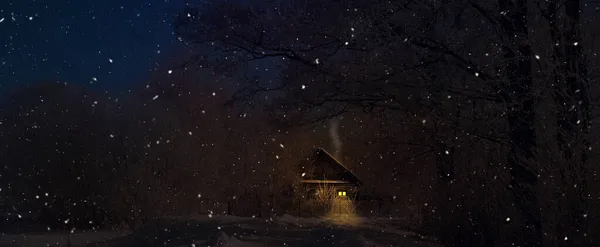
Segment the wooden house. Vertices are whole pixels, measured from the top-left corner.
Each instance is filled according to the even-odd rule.
[[[301,188],[309,198],[320,192],[319,188],[327,187],[328,188],[333,189],[336,196],[350,199],[354,199],[358,196],[359,188],[362,184],[358,177],[354,174],[333,156],[322,148],[316,148],[313,152],[312,157],[305,163],[301,167]]]

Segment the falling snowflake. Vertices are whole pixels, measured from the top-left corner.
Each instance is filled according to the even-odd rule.
[[[156,100],[159,96],[160,95],[155,95],[153,98],[153,100]]]

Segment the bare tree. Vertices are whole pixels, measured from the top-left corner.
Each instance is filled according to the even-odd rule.
[[[434,157],[441,187],[453,184],[468,171],[467,165],[457,166],[463,161],[481,169],[483,174],[470,176],[467,183],[493,177],[491,186],[498,189],[501,200],[489,201],[491,209],[474,206],[466,210],[478,211],[478,222],[488,222],[489,229],[466,222],[471,228],[483,231],[478,239],[461,236],[464,241],[454,244],[487,246],[500,242],[518,242],[528,246],[539,246],[544,244],[540,196],[542,169],[570,170],[572,177],[561,182],[563,186],[574,180],[584,185],[582,165],[571,167],[560,164],[541,165],[537,154],[541,139],[536,122],[545,121],[539,113],[541,103],[548,91],[557,105],[556,120],[560,134],[555,134],[567,158],[578,164],[584,164],[590,99],[587,95],[585,64],[577,47],[580,2],[568,0],[565,4],[551,3],[541,12],[550,20],[557,17],[558,9],[564,7],[565,25],[535,23],[530,16],[538,14],[534,2],[519,0],[500,0],[482,2],[470,2],[360,1],[356,2],[298,1],[279,2],[271,7],[230,3],[210,3],[199,8],[187,8],[176,21],[177,33],[186,42],[200,46],[203,52],[195,62],[221,70],[248,73],[248,69],[261,65],[257,61],[269,60],[281,69],[280,84],[267,83],[253,76],[245,76],[244,87],[232,97],[238,102],[270,104],[275,117],[287,122],[300,123],[314,123],[359,109],[379,118],[388,120],[389,125],[401,123],[423,133],[417,140],[390,139],[397,143],[418,143]],[[502,213],[517,213],[519,225],[498,226],[502,231],[502,237],[497,236],[491,222],[503,220],[494,211],[506,206]],[[539,57],[540,47],[531,46],[542,41],[551,46],[558,37],[562,41],[549,52],[555,66],[540,67]],[[478,155],[472,150],[479,144],[489,159],[477,164],[467,160]],[[549,30],[551,38],[547,39],[530,28],[534,23],[542,30]],[[549,74],[561,81],[552,87],[542,84]],[[499,171],[500,179],[485,170]],[[265,95],[277,100],[261,101]],[[573,208],[572,214],[581,214],[582,210]],[[580,186],[572,195],[586,190]],[[570,146],[575,139],[579,144],[575,147]],[[472,197],[457,195],[466,200]],[[467,186],[472,191],[482,190]],[[477,21],[468,20],[476,15]],[[568,154],[579,151],[582,155]]]

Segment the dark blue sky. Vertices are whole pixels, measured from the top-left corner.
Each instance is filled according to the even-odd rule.
[[[89,83],[96,78],[95,87],[118,89],[128,88],[133,84],[141,81],[161,58],[165,57],[177,44],[171,25],[173,15],[183,7],[183,0],[0,0],[0,83],[3,87],[27,84],[52,79],[56,79],[73,83]]]

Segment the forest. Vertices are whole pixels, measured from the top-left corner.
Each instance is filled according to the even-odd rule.
[[[173,23],[175,37],[185,46],[183,55],[154,71],[147,81],[123,93],[108,93],[58,81],[49,81],[15,89],[0,96],[0,149],[3,166],[0,171],[0,208],[15,214],[40,216],[45,224],[61,228],[67,220],[79,227],[135,227],[151,218],[188,213],[227,214],[234,201],[249,197],[259,198],[264,206],[246,205],[255,217],[289,212],[280,202],[284,189],[299,178],[295,169],[316,145],[336,151],[337,157],[362,178],[368,193],[401,198],[391,217],[406,214],[408,206],[423,219],[409,228],[433,236],[446,246],[593,246],[600,241],[596,224],[600,219],[598,168],[598,127],[592,123],[598,115],[598,9],[580,0],[549,1],[523,0],[474,1],[290,0],[247,2],[225,1],[198,1],[176,14]]]

